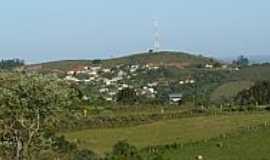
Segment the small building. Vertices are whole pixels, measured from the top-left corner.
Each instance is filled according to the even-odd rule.
[[[206,63],[205,68],[211,69],[215,67],[211,64],[207,64]]]
[[[72,71],[68,71],[67,74],[68,75],[73,75],[71,76],[75,75],[76,72],[71,70]]]
[[[183,85],[184,83],[185,85],[185,81],[179,81],[179,84]]]
[[[190,83],[193,84],[195,83],[195,80],[190,80]]]
[[[183,98],[183,94],[179,93],[175,93],[173,94],[169,94],[169,100],[170,104],[180,104],[182,102]]]

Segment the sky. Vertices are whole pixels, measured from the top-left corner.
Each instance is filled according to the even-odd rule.
[[[25,59],[28,63],[45,62],[43,61],[66,59],[90,59],[116,57],[148,50],[149,48],[153,48],[155,31],[153,23],[153,19],[157,19],[159,23],[161,50],[173,50],[182,51],[216,57],[225,57],[236,56],[241,54],[248,55],[270,55],[270,0],[264,0],[165,0],[65,0],[0,0],[0,59],[15,58]]]

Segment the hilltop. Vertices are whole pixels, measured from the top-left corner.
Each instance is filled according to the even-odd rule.
[[[213,63],[214,60],[210,58],[205,57],[182,52],[171,52],[163,51],[165,52],[149,53],[144,53],[136,54],[124,57],[107,60],[103,61],[103,64],[108,65],[127,64],[145,64],[164,65],[169,65],[181,67],[185,67],[197,65],[202,64]]]
[[[80,68],[86,65],[98,65],[111,67],[122,64],[124,65],[141,64],[141,65],[146,64],[151,64],[161,66],[161,65],[168,66],[173,66],[179,68],[183,68],[195,66],[215,63],[216,61],[211,58],[204,57],[200,55],[199,56],[190,54],[189,53],[179,52],[172,52],[162,51],[164,52],[152,53],[140,53],[128,56],[118,58],[108,59],[83,60],[65,60],[45,63],[32,65],[27,66],[28,69],[42,71],[62,71],[64,72],[78,68]]]

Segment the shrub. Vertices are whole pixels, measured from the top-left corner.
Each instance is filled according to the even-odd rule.
[[[124,141],[121,141],[114,145],[112,153],[106,156],[105,160],[141,160],[143,159],[136,147],[131,145]]]
[[[87,150],[80,150],[75,152],[73,157],[72,160],[97,160],[98,158],[98,157],[94,152]]]

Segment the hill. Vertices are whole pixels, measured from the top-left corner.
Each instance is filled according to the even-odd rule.
[[[67,60],[51,62],[39,64],[31,65],[30,65],[26,67],[30,70],[45,71],[62,71],[66,72],[66,71],[78,68],[81,68],[86,65],[101,65],[111,67],[117,65],[124,64],[122,65],[137,64],[149,64],[158,65],[173,66],[179,68],[191,67],[194,66],[206,64],[212,64],[216,62],[216,61],[211,58],[204,57],[202,56],[198,56],[182,52],[170,52],[162,51],[164,52],[152,53],[143,53],[117,58],[111,59],[97,60],[99,59],[93,60]]]
[[[109,65],[128,64],[147,64],[162,65],[166,65],[180,67],[185,67],[197,65],[202,64],[213,63],[214,61],[213,59],[201,56],[198,56],[187,53],[181,52],[169,52],[163,51],[165,52],[151,53],[143,53],[114,59],[106,60],[102,64]]]

